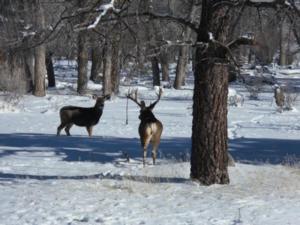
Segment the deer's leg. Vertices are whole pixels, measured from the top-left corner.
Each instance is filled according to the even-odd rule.
[[[93,126],[89,126],[87,127],[86,127],[88,134],[91,138],[92,135],[92,132]]]
[[[70,137],[70,132],[69,132],[71,127],[73,126],[73,123],[69,123],[71,124],[67,124],[65,130],[65,131],[68,137],[69,135]]]
[[[162,124],[159,122],[155,125],[157,125],[157,129],[155,133],[153,135],[151,142],[153,147],[152,152],[153,165],[154,164],[155,164],[157,154],[157,150],[160,143],[160,140],[163,128]]]
[[[159,139],[154,139],[152,142],[153,149],[152,150],[152,155],[153,163],[154,165],[156,161],[157,151],[160,141],[160,137],[157,138]]]
[[[149,136],[145,136],[142,141],[143,153],[143,164],[145,167],[147,154],[147,149],[151,139],[151,135],[147,135]]]
[[[65,126],[67,124],[62,123],[58,126],[57,131],[57,136],[59,136],[61,131]]]
[[[153,165],[155,165],[156,157],[157,153],[157,149],[153,148],[152,153]]]

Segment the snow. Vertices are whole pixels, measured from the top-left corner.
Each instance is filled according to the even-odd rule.
[[[88,29],[91,29],[96,27],[103,16],[107,14],[108,11],[112,9],[113,10],[115,10],[114,5],[114,0],[111,0],[111,2],[107,4],[103,4],[99,7],[98,11],[100,11],[99,15],[98,15],[93,23],[88,26]]]
[[[94,104],[91,94],[97,90],[92,88],[88,96],[78,96],[73,85],[75,64],[59,61],[56,65],[58,87],[47,91],[47,97],[40,98],[25,94],[13,108],[0,111],[0,225],[59,225],[70,224],[139,225],[192,224],[223,225],[234,224],[299,225],[300,191],[300,154],[299,150],[300,124],[299,101],[295,106],[296,110],[292,111],[277,112],[273,99],[272,87],[266,87],[257,100],[250,100],[244,87],[237,83],[230,86],[230,95],[242,94],[245,98],[244,104],[240,107],[229,106],[228,123],[229,151],[237,162],[235,167],[230,167],[229,172],[231,181],[229,185],[202,186],[189,179],[192,117],[192,77],[187,78],[187,85],[181,90],[165,88],[161,99],[154,109],[154,115],[164,123],[164,129],[159,151],[157,165],[152,165],[149,150],[146,168],[142,164],[142,154],[138,134],[138,121],[139,108],[129,100],[129,124],[125,125],[126,113],[126,95],[128,91],[128,86],[121,85],[119,96],[105,103],[104,112],[98,125],[94,127],[93,136],[89,138],[85,129],[73,126],[70,131],[73,136],[67,137],[63,131],[60,137],[56,137],[56,130],[59,123],[59,109],[65,105],[75,105],[88,107]],[[148,104],[157,98],[158,87],[153,88],[139,76],[130,88],[138,88],[140,98]]]

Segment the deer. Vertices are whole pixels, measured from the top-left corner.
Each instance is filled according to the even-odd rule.
[[[140,138],[141,145],[143,149],[143,164],[145,168],[147,153],[147,149],[149,144],[151,143],[153,148],[152,153],[153,165],[155,165],[156,158],[157,154],[157,150],[160,143],[160,140],[163,129],[163,126],[161,122],[154,116],[153,112],[152,112],[155,106],[159,101],[161,97],[162,93],[162,88],[160,88],[158,93],[157,96],[158,96],[156,101],[148,106],[146,106],[145,101],[141,101],[139,102],[137,98],[137,94],[138,90],[137,89],[134,91],[128,92],[127,98],[131,100],[137,104],[140,108],[140,114],[139,116],[140,122],[138,130]]]
[[[93,95],[93,99],[97,100],[94,106],[95,107],[91,107],[85,108],[87,107],[69,106],[65,106],[60,109],[60,116],[61,124],[58,126],[57,131],[57,136],[59,136],[62,129],[65,128],[65,133],[66,131],[67,136],[70,136],[70,130],[71,128],[74,124],[81,127],[86,127],[89,136],[91,137],[92,135],[93,126],[95,126],[99,121],[102,115],[104,107],[104,101],[110,98],[110,95],[102,96]]]

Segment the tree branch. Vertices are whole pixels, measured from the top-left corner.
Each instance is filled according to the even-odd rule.
[[[227,47],[231,50],[233,50],[237,48],[242,45],[257,45],[258,43],[253,37],[249,36],[243,36],[233,41],[228,44],[227,43]]]

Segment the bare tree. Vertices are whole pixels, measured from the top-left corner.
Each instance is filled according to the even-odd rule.
[[[187,44],[180,46],[179,51],[176,69],[176,74],[174,83],[173,87],[176,89],[180,89],[182,85],[184,85],[186,76],[188,71],[188,66],[190,50],[191,50],[188,44]],[[190,11],[190,15],[189,20],[194,23],[197,22],[197,18],[198,8],[195,1],[191,1],[193,2],[190,5],[190,9],[187,11]],[[182,36],[183,41],[187,43],[191,41],[193,31],[192,30],[189,26],[185,26],[184,31]]]

